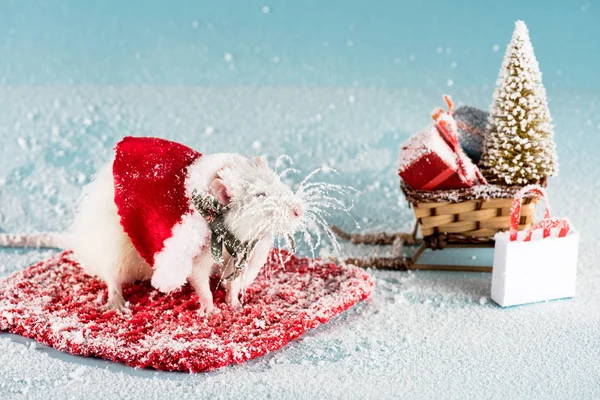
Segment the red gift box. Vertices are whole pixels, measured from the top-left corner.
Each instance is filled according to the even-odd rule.
[[[449,109],[447,113],[439,109],[434,111],[433,116],[435,123],[415,135],[402,145],[400,152],[400,161],[398,172],[401,177],[412,189],[423,190],[435,190],[467,188],[477,183],[486,183],[478,169],[460,147],[458,142],[456,124],[451,115],[452,109],[452,103],[449,97],[445,96]]]

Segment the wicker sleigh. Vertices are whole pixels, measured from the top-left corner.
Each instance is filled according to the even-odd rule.
[[[426,249],[438,250],[450,247],[494,247],[494,234],[510,229],[511,211],[513,200],[523,186],[489,185],[474,165],[474,177],[470,180],[484,183],[467,188],[446,190],[414,190],[401,179],[400,186],[407,200],[413,209],[416,221],[412,234],[401,233],[387,234],[349,234],[336,227],[331,227],[341,238],[362,244],[392,244],[392,257],[374,257],[369,260],[348,258],[346,262],[362,266],[404,270],[411,269],[426,269],[476,271],[491,271],[491,267],[464,266],[458,265],[426,265],[418,263],[419,258]],[[449,96],[443,96],[449,108],[446,114],[441,108],[434,110],[432,114],[435,124],[421,131],[427,133],[434,127],[452,152],[456,153],[458,170],[466,177],[466,169],[461,158],[466,157],[461,148],[456,126],[453,127],[453,104]],[[414,136],[401,147],[398,173],[403,178],[402,169],[415,160],[403,156],[403,152],[421,157],[425,154],[420,149],[429,146],[435,146],[432,142],[427,145],[417,140],[418,136]],[[527,229],[533,224],[538,198],[533,195],[523,197],[519,225],[519,230]],[[460,129],[466,131],[480,128],[485,130],[487,121],[484,111],[479,117],[469,125],[464,124]],[[404,244],[420,246],[411,258],[401,254]],[[546,186],[545,177],[539,184]],[[422,239],[417,237],[418,230],[422,234]],[[429,186],[420,184],[419,188]]]
[[[405,270],[446,270],[491,272],[491,266],[451,265],[430,265],[417,263],[420,257],[426,249],[439,250],[447,248],[474,248],[494,246],[494,236],[497,232],[510,230],[510,210],[515,196],[522,186],[480,185],[465,189],[426,191],[413,190],[401,180],[401,189],[414,212],[416,222],[412,233],[348,234],[335,226],[331,228],[343,239],[359,244],[393,245],[392,257],[374,257],[370,259],[348,258],[345,262],[364,267]],[[532,226],[538,198],[532,195],[523,197],[519,230],[527,229]],[[416,252],[410,257],[402,255],[404,245],[418,245]],[[418,230],[423,238],[417,237]]]
[[[419,191],[410,189],[403,181],[400,186],[407,200],[411,205],[421,234],[424,238],[442,234],[455,240],[466,240],[472,242],[486,242],[493,241],[493,237],[497,232],[509,230],[510,224],[510,210],[515,194],[523,187],[517,186],[482,185],[466,189],[455,190]],[[526,229],[532,225],[535,214],[535,209],[538,199],[534,197],[525,197],[523,201],[519,230]]]

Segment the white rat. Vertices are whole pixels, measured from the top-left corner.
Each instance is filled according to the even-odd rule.
[[[108,287],[108,308],[126,310],[122,292],[122,284],[151,279],[152,285],[163,292],[170,292],[189,282],[198,296],[201,313],[208,315],[214,311],[213,298],[209,284],[210,275],[217,272],[223,278],[222,283],[226,291],[226,303],[238,308],[240,291],[252,283],[266,262],[275,236],[290,236],[304,227],[304,206],[301,196],[296,195],[264,161],[249,159],[238,154],[227,153],[202,155],[180,144],[156,138],[128,138],[117,144],[115,160],[100,170],[93,181],[84,188],[78,212],[70,229],[64,237],[33,235],[20,243],[17,236],[0,235],[0,245],[57,245],[71,248],[85,271],[105,281]],[[224,211],[221,216],[223,226],[238,244],[250,244],[241,274],[236,276],[235,262],[225,245],[215,241],[214,228],[194,204],[193,196],[216,200]],[[215,248],[223,257],[223,267],[214,259]]]

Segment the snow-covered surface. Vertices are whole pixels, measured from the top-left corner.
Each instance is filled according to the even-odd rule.
[[[600,123],[600,98],[597,94],[551,91],[548,95],[555,122],[557,146],[561,161],[561,175],[550,182],[548,190],[555,216],[568,216],[581,235],[577,295],[574,299],[506,309],[497,308],[490,299],[491,274],[468,273],[371,271],[376,284],[371,298],[281,350],[245,364],[203,374],[192,375],[136,370],[108,362],[66,355],[13,335],[0,334],[0,397],[59,398],[132,398],[136,399],[225,398],[441,398],[595,398],[600,391],[600,300],[597,290],[600,274],[596,264],[598,217],[596,202],[600,189],[597,166]],[[400,144],[430,121],[429,111],[439,102],[440,91],[412,89],[306,88],[56,87],[0,87],[0,229],[10,232],[59,230],[68,226],[80,188],[107,159],[116,140],[128,134],[155,135],[183,142],[203,152],[232,151],[275,157],[283,153],[293,156],[297,166],[306,172],[323,165],[337,168],[341,175],[325,174],[321,179],[350,184],[357,188],[352,216],[367,230],[409,230],[414,218],[397,185],[396,158]],[[57,252],[1,249],[0,273],[3,277]],[[457,89],[452,94],[455,100],[486,108],[491,98],[491,90]],[[446,262],[492,263],[489,251],[461,252],[450,250],[440,254]],[[347,230],[354,230],[354,222],[340,213],[331,220]],[[373,248],[346,248],[347,254],[372,254]]]

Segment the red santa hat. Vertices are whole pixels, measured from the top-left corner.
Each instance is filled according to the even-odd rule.
[[[203,155],[181,144],[159,138],[137,137],[126,137],[115,146],[116,154],[113,166],[115,201],[124,231],[129,237],[133,245],[143,259],[156,270],[151,281],[154,286],[163,291],[167,292],[182,286],[190,272],[193,255],[197,252],[198,236],[208,236],[209,232],[204,224],[186,220],[202,218],[194,211],[186,190],[186,181],[189,167]]]

